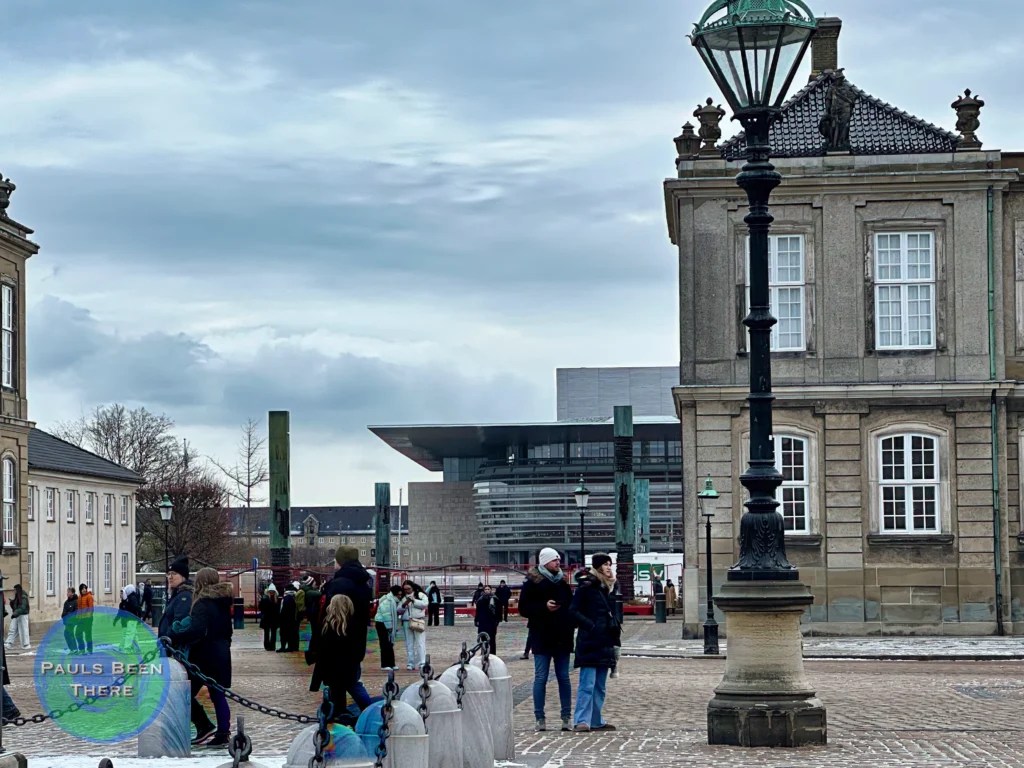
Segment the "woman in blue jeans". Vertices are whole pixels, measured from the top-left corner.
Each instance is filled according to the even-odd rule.
[[[616,729],[604,720],[602,714],[608,673],[616,665],[616,650],[621,644],[621,627],[617,619],[613,595],[615,581],[610,557],[602,552],[592,556],[592,567],[578,579],[578,585],[569,610],[578,626],[574,666],[580,670],[573,730],[579,732]]]

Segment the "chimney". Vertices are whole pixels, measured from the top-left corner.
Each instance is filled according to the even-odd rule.
[[[823,17],[818,20],[818,28],[811,44],[812,66],[810,80],[814,80],[825,71],[838,71],[838,40],[842,26],[841,18],[834,17]]]

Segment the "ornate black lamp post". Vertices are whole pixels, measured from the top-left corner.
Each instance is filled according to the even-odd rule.
[[[164,493],[158,506],[161,518],[164,523],[165,531],[165,580],[169,567],[169,526],[172,518],[173,510],[173,505],[168,494]],[[165,602],[169,596],[169,580],[166,585]]]
[[[585,569],[585,516],[588,507],[590,491],[585,484],[584,478],[581,475],[579,483],[573,494],[575,499],[576,506],[580,516],[580,566]]]
[[[774,493],[783,480],[775,466],[773,446],[770,332],[776,320],[770,312],[768,232],[773,218],[768,211],[769,194],[782,180],[770,162],[769,128],[780,116],[781,105],[817,27],[817,21],[802,0],[715,0],[695,27],[691,39],[746,132],[747,160],[736,182],[748,195],[750,213],[744,218],[749,230],[750,310],[743,322],[749,329],[750,348],[749,363],[750,389],[748,399],[750,413],[749,466],[739,480],[750,493],[740,527],[740,561],[728,572],[728,580],[798,580],[798,571],[786,560],[783,525]]]
[[[719,627],[714,614],[712,567],[711,523],[715,511],[715,504],[720,496],[715,488],[710,474],[706,479],[703,490],[697,494],[700,513],[705,522],[706,536],[706,565],[707,597],[706,620],[703,626],[704,644],[704,655],[719,655]]]

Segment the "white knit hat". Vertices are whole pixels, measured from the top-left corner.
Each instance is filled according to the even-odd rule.
[[[555,549],[546,547],[546,548],[541,549],[538,558],[538,566],[544,566],[553,561],[560,558],[559,554]]]

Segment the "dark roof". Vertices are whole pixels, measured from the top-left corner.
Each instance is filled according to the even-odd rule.
[[[292,535],[302,535],[303,525],[308,517],[313,516],[319,523],[318,536],[332,536],[373,532],[375,506],[320,506],[298,507],[293,506],[290,511],[291,531]],[[254,534],[269,535],[270,507],[231,508],[230,531],[237,533],[249,531]],[[391,531],[398,531],[399,506],[391,505]],[[401,510],[402,533],[408,532],[408,505],[402,505]]]
[[[68,474],[102,478],[124,482],[142,484],[145,480],[133,471],[36,428],[32,428],[29,433],[28,454],[29,470],[49,470]]]
[[[850,128],[851,154],[858,155],[949,153],[955,151],[959,141],[958,136],[896,108],[859,89],[847,81],[859,97],[855,103]],[[810,157],[825,155],[825,141],[819,132],[818,125],[825,112],[825,97],[835,73],[824,72],[782,106],[782,120],[771,126],[769,140],[773,157]],[[746,151],[745,133],[741,132],[720,146],[722,157],[730,161],[744,159]]]

